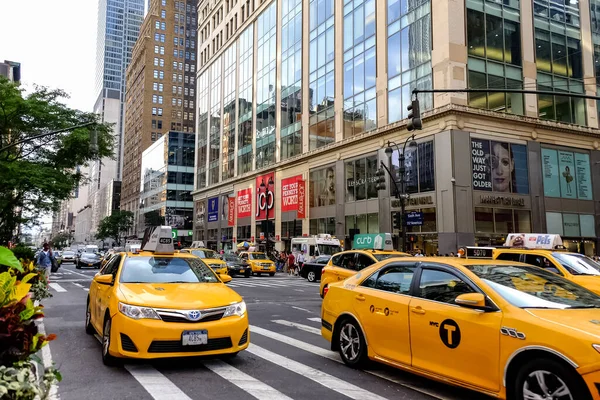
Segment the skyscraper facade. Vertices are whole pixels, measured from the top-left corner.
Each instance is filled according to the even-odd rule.
[[[106,216],[99,193],[107,185],[112,185],[113,180],[121,181],[122,169],[123,140],[122,132],[124,113],[123,103],[125,94],[125,71],[131,60],[132,50],[139,34],[139,30],[144,17],[145,0],[99,0],[98,15],[95,92],[97,96],[93,111],[102,117],[102,121],[114,124],[113,132],[115,144],[115,155],[113,159],[107,158],[90,163],[89,176],[90,180],[89,191],[89,199],[92,212],[91,228],[94,233],[101,219]]]
[[[185,144],[181,149],[187,168],[191,168],[188,160],[193,160],[194,146],[189,144],[194,141],[195,123],[195,91],[197,40],[196,2],[192,0],[152,0],[141,28],[140,36],[133,50],[133,56],[126,75],[127,86],[125,99],[124,154],[122,185],[121,210],[133,211],[139,228],[138,233],[143,233],[144,212],[157,211],[163,216],[191,214],[191,209],[184,209],[183,202],[189,208],[190,186],[194,178],[190,171],[166,172],[161,187],[167,194],[162,208],[150,208],[140,201],[140,191],[143,187],[142,153],[168,132],[171,138],[164,140],[170,149],[178,144],[180,136]],[[170,162],[172,155],[163,154]]]
[[[598,102],[577,96],[596,94],[600,85],[600,0],[591,0],[199,0],[199,61],[197,83],[198,104],[195,191],[195,238],[217,248],[247,240],[258,241],[269,231],[278,248],[288,247],[291,237],[306,234],[334,234],[350,245],[355,233],[392,232],[398,241],[399,233],[392,223],[404,198],[409,247],[430,253],[449,253],[464,245],[503,244],[508,232],[560,233],[571,251],[598,255],[600,224],[600,144]],[[407,132],[408,105],[417,97],[423,117],[423,130]],[[383,162],[395,174],[385,190],[378,190],[376,172]],[[492,89],[481,93],[412,93],[413,89],[467,89]],[[503,89],[544,89],[542,95],[507,92]],[[272,208],[273,217],[265,218],[265,208]],[[234,207],[234,216],[219,212]]]

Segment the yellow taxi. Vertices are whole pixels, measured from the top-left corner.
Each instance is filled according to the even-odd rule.
[[[87,300],[85,328],[88,334],[100,333],[102,340],[102,358],[105,365],[115,364],[119,358],[132,358],[147,359],[207,355],[235,355],[249,346],[249,327],[246,305],[241,296],[224,284],[232,279],[227,275],[218,275],[199,258],[191,254],[174,252],[170,227],[156,227],[145,241],[142,251],[135,253],[123,252],[112,258],[92,280]]]
[[[326,292],[329,284],[343,280],[351,276],[357,272],[377,262],[394,257],[410,257],[410,254],[398,251],[394,251],[393,248],[390,234],[360,234],[355,236],[353,243],[353,250],[345,251],[335,254],[323,268],[321,272],[320,289],[321,298]],[[384,240],[368,240],[378,235]]]
[[[474,390],[503,399],[600,399],[600,296],[551,272],[519,262],[491,260],[493,248],[485,248],[485,256],[481,255],[482,248],[476,248],[482,259],[472,258],[476,253],[472,252],[468,258],[445,257],[391,258],[375,264],[342,282],[331,284],[322,304],[322,336],[331,342],[331,350],[338,350],[343,362],[352,367],[358,367],[370,359],[433,379]]]
[[[239,253],[240,258],[248,263],[251,268],[252,274],[260,276],[264,273],[268,273],[270,276],[274,276],[276,272],[276,267],[274,262],[268,258],[264,252],[256,252],[244,251]]]
[[[500,260],[518,261],[537,266],[555,273],[600,295],[600,264],[583,254],[566,251],[562,245],[562,240],[559,235],[549,234],[508,234],[504,248],[498,248],[494,250],[493,258]]]
[[[205,248],[188,248],[180,250],[180,253],[190,253],[200,258],[214,270],[217,274],[224,275],[228,273],[228,270],[226,262],[222,260],[217,252],[213,250]]]

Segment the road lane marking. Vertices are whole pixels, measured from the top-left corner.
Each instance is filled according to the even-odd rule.
[[[92,280],[90,279],[79,279],[81,278],[73,279],[63,279],[59,277],[56,278],[58,279],[54,279],[55,281],[60,282],[89,282]]]
[[[293,289],[296,291],[300,292],[304,292],[304,290],[298,289]]]
[[[247,351],[261,358],[271,362],[292,372],[296,373],[317,383],[329,389],[333,390],[354,400],[387,400],[386,398],[361,388],[343,380],[308,366],[272,352],[256,345],[250,344],[246,351]]]
[[[50,344],[46,344],[41,350],[42,354],[42,361],[45,369],[49,368],[54,366],[50,349]],[[55,400],[59,399],[57,382],[54,380],[49,389],[47,400]],[[43,319],[40,319],[37,324],[39,334],[46,335],[45,327],[43,323]]]
[[[51,287],[58,292],[67,292],[67,290],[65,289],[57,283],[56,283],[52,282],[54,283],[49,283],[50,288]]]
[[[171,381],[165,376],[154,368],[148,365],[140,365],[126,364],[125,368],[155,400],[192,400]]]
[[[293,322],[284,320],[272,320],[272,322],[282,325],[292,327],[311,333],[318,335],[322,334],[321,333],[321,330],[310,326]]]
[[[85,291],[89,291],[91,289],[87,288],[84,288]]]
[[[72,284],[78,287],[83,288],[83,285],[80,284],[75,282],[72,282]]]
[[[303,311],[310,313],[311,313],[313,312],[307,309],[295,306],[291,306],[292,308]]]
[[[314,322],[318,322],[321,323],[321,318],[319,317],[309,317],[311,318],[306,318],[309,320]]]
[[[335,361],[339,363],[343,363],[338,353],[293,338],[265,329],[256,326],[250,325],[251,333],[261,335],[281,342],[316,355]],[[394,376],[388,372],[379,371],[363,370],[364,372],[378,377],[402,386],[435,398],[441,400],[457,400],[460,398],[454,397],[445,397],[441,396],[436,392],[416,386],[411,383]]]
[[[69,270],[69,273],[75,274],[85,277],[89,279],[93,279],[93,276],[88,275],[75,271]],[[90,271],[93,272],[95,271]],[[95,276],[95,273],[94,274]]]
[[[292,399],[274,388],[258,380],[230,365],[220,360],[211,360],[203,362],[203,365],[210,370],[251,395],[257,399],[262,400],[292,400]]]

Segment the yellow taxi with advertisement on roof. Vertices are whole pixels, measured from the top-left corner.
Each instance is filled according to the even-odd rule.
[[[270,276],[274,276],[276,272],[276,266],[274,262],[268,258],[264,252],[252,251],[243,251],[239,253],[241,259],[247,262],[251,269],[253,275],[261,276],[263,272],[266,273]]]
[[[227,274],[228,272],[227,264],[216,251],[209,249],[204,247],[204,243],[201,241],[193,241],[191,247],[180,250],[180,253],[190,253],[204,260],[204,262],[218,274]]]
[[[246,305],[240,295],[225,285],[232,278],[227,275],[218,275],[201,259],[192,254],[175,252],[170,226],[147,228],[141,251],[117,253],[92,280],[87,300],[85,329],[88,334],[100,333],[102,340],[102,359],[106,365],[114,364],[120,358],[152,359],[156,358],[227,354],[235,355],[249,346],[249,327]]]
[[[494,250],[493,259],[518,261],[537,266],[557,274],[600,295],[600,264],[583,254],[567,251],[563,245],[562,238],[556,234],[534,234],[515,233],[507,235],[505,246]]]
[[[502,399],[554,399],[587,400],[600,398],[600,296],[568,280],[535,266],[517,262],[492,259],[493,248],[466,247],[462,257],[391,258],[373,265],[342,282],[331,284],[322,304],[322,336],[331,343],[331,350],[338,351],[345,364],[358,368],[370,359],[432,379],[477,391]]]
[[[344,251],[333,255],[329,261],[323,268],[321,272],[320,289],[320,294],[323,298],[328,288],[329,284],[341,281],[351,276],[361,270],[373,264],[386,259],[394,257],[410,257],[410,254],[394,250],[391,234],[387,233],[381,234],[358,234],[354,236],[352,250]]]

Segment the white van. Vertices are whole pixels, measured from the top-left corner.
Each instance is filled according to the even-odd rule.
[[[294,254],[301,252],[303,250],[306,257],[312,256],[316,257],[328,255],[330,256],[342,251],[340,240],[328,234],[319,234],[313,236],[293,238],[291,240],[291,249]]]
[[[83,252],[88,253],[96,253],[99,251],[99,247],[96,245],[86,245],[83,251]]]

